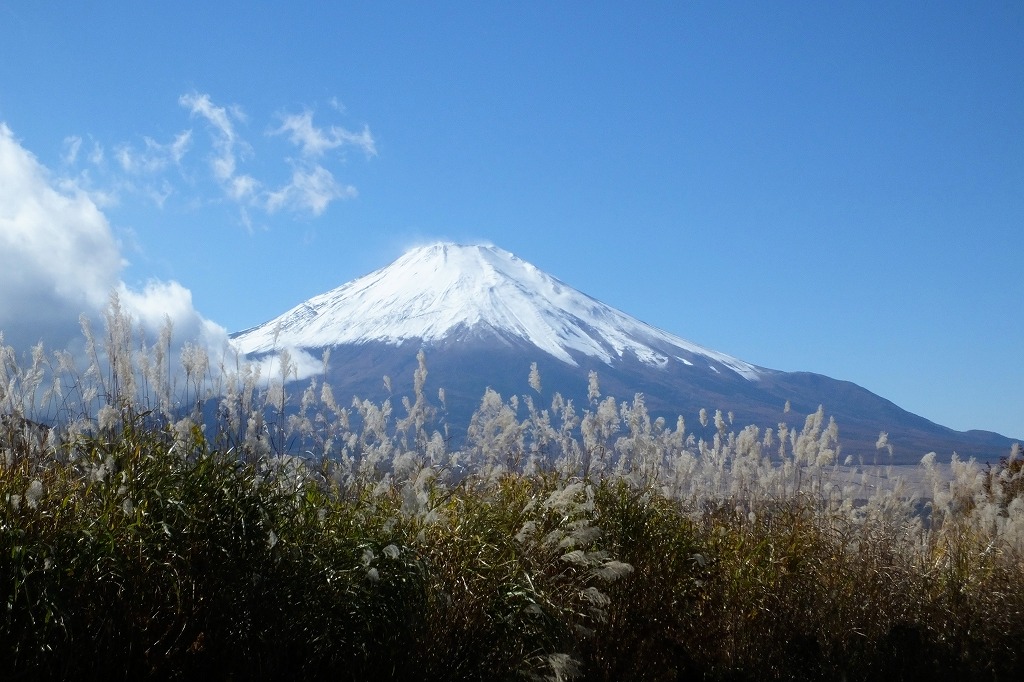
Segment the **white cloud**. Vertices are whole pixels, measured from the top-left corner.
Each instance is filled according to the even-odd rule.
[[[202,317],[193,306],[191,291],[175,281],[165,282],[153,280],[147,283],[142,291],[134,290],[126,286],[123,282],[118,285],[117,291],[119,299],[123,307],[144,329],[152,331],[161,329],[168,318],[172,321],[176,338],[180,341],[188,340],[198,342],[209,348],[221,348],[226,340],[226,332],[223,327]]]
[[[89,142],[92,146],[87,152],[85,148],[86,142],[80,135],[70,135],[65,137],[62,144],[63,150],[61,157],[61,163],[65,166],[71,167],[76,165],[83,159],[90,164],[98,167],[103,165],[105,158],[104,148],[100,143],[90,137]]]
[[[200,339],[215,347],[226,341],[226,331],[203,317],[194,309],[189,290],[176,282],[151,282],[141,291],[130,288],[119,279],[125,263],[120,248],[107,219],[90,195],[72,180],[55,182],[46,168],[20,144],[6,124],[0,123],[0,294],[0,329],[4,334],[4,342],[22,350],[42,340],[50,349],[63,348],[79,340],[79,316],[84,314],[98,321],[113,292],[117,292],[124,308],[148,333],[156,335],[169,315],[180,341]]]
[[[77,318],[80,312],[102,308],[117,280],[116,276],[123,264],[115,240],[104,215],[84,192],[55,189],[45,168],[19,144],[6,124],[0,124],[0,250],[4,262],[0,270],[0,324],[8,341],[37,342],[51,328],[63,337],[77,328]]]
[[[190,93],[180,96],[179,104],[189,110],[192,116],[200,116],[204,118],[212,125],[219,135],[221,141],[219,144],[227,155],[233,155],[233,146],[236,140],[236,136],[230,116],[226,108],[214,105],[208,94]]]
[[[293,162],[293,174],[287,185],[267,193],[265,205],[268,212],[272,213],[282,209],[298,212],[308,212],[315,216],[321,215],[333,200],[354,198],[358,194],[354,187],[339,183],[328,169],[314,161],[329,151],[347,147],[355,147],[363,151],[368,157],[376,155],[376,145],[368,127],[357,133],[338,126],[318,127],[314,124],[312,111],[307,110],[301,113],[283,116],[281,127],[269,132],[270,135],[287,135],[290,142],[299,148],[301,159]]]
[[[65,152],[61,160],[67,165],[75,165],[82,143],[82,138],[79,136],[69,136],[64,139]]]
[[[285,116],[281,125],[278,129],[271,131],[271,135],[287,134],[290,141],[299,147],[303,156],[313,158],[321,156],[327,151],[345,146],[354,146],[360,149],[368,156],[375,156],[377,152],[374,140],[367,126],[358,134],[341,127],[318,128],[313,124],[312,113],[308,110],[303,113]]]
[[[116,153],[117,159],[123,171],[131,175],[153,175],[161,172],[171,165],[179,165],[191,145],[192,137],[192,130],[185,130],[178,134],[171,142],[164,144],[159,143],[149,137],[143,137],[144,146],[143,150],[138,150],[127,144],[119,146]]]
[[[189,110],[191,116],[204,118],[211,127],[215,154],[210,161],[211,168],[215,177],[233,200],[240,201],[254,196],[260,183],[249,175],[236,176],[238,154],[245,155],[251,153],[251,148],[237,135],[232,119],[244,122],[244,113],[237,107],[227,108],[215,105],[207,94],[191,93],[183,95],[179,98],[179,104]]]
[[[287,351],[290,377],[301,381],[322,374],[324,369],[323,356],[318,357],[303,349],[294,347],[287,347],[282,350]],[[282,355],[280,351],[276,351],[251,360],[253,366],[259,369],[259,375],[268,379],[280,379],[282,370]]]
[[[317,126],[312,111],[282,116],[280,127],[266,131],[268,136],[283,136],[298,149],[295,158],[280,159],[292,170],[287,181],[262,179],[244,171],[244,166],[257,152],[240,134],[248,117],[238,105],[218,105],[209,94],[194,92],[181,95],[177,103],[191,118],[202,122],[207,135],[185,129],[163,142],[142,134],[135,141],[112,145],[108,156],[101,144],[87,136],[70,135],[63,140],[61,170],[72,175],[61,180],[61,190],[69,194],[84,190],[101,207],[115,206],[134,197],[143,198],[160,208],[178,198],[193,209],[206,203],[227,202],[238,207],[240,222],[250,230],[260,214],[284,212],[321,216],[333,202],[358,196],[355,187],[338,181],[324,157],[333,151],[337,156],[352,148],[369,157],[377,155],[376,143],[368,127],[356,132],[337,125]],[[209,185],[204,188],[203,178],[213,181],[216,189],[211,197]],[[331,109],[343,110],[339,102],[332,99]]]
[[[232,177],[226,186],[226,190],[229,196],[237,202],[243,203],[247,202],[257,195],[260,187],[260,183],[252,177],[248,175],[243,175]]]
[[[89,156],[90,163],[97,166],[101,165],[104,161],[104,148],[98,143],[94,143],[93,149]]]
[[[353,187],[339,184],[328,170],[319,165],[315,165],[311,168],[295,168],[290,183],[278,190],[269,193],[266,203],[267,210],[272,213],[284,208],[297,212],[305,211],[320,216],[334,199],[351,198],[357,196],[357,190]]]

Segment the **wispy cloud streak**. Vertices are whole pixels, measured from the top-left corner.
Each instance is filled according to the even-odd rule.
[[[331,150],[351,146],[362,150],[367,157],[377,156],[376,144],[368,126],[364,126],[363,130],[357,133],[338,126],[319,128],[314,125],[312,112],[307,110],[302,113],[284,116],[282,125],[270,133],[274,135],[287,134],[290,141],[300,148],[303,157],[316,158]]]
[[[257,150],[243,135],[249,120],[240,106],[218,104],[209,94],[196,91],[180,95],[178,104],[192,120],[200,122],[205,134],[186,127],[165,142],[143,134],[135,142],[112,145],[108,160],[100,143],[74,134],[64,138],[61,157],[62,170],[72,174],[62,182],[86,192],[102,206],[116,206],[122,197],[134,195],[143,197],[162,209],[172,197],[183,197],[193,207],[207,203],[227,203],[237,206],[241,222],[251,231],[255,219],[280,213],[319,217],[334,203],[359,196],[355,187],[337,180],[337,167],[351,150],[369,159],[377,155],[376,141],[367,125],[356,131],[335,124],[319,125],[310,109],[278,116],[279,125],[266,130],[265,137],[284,137],[295,149],[294,155],[285,155],[279,162],[287,171],[272,178],[273,165],[261,158],[259,178],[244,167],[256,157]],[[203,187],[204,178],[219,190],[211,196]],[[332,104],[332,111],[343,114],[340,105]]]
[[[238,154],[247,155],[252,153],[250,148],[236,133],[233,120],[244,121],[244,115],[237,106],[230,111],[224,107],[215,105],[208,94],[190,93],[179,97],[179,104],[188,110],[192,117],[199,117],[206,120],[210,127],[215,153],[210,161],[211,170],[230,198],[238,202],[244,202],[256,196],[261,184],[253,177],[245,174],[236,175]]]
[[[328,170],[319,165],[315,165],[311,168],[296,168],[289,183],[283,187],[268,194],[266,204],[267,210],[272,213],[284,208],[296,211],[307,211],[315,216],[321,215],[333,200],[353,198],[358,195],[356,188],[339,184]]]

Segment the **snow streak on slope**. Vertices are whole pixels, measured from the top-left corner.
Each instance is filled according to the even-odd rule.
[[[245,354],[265,353],[285,347],[310,349],[374,341],[397,344],[413,338],[432,343],[466,334],[496,334],[505,340],[524,340],[568,364],[577,365],[574,354],[595,357],[608,364],[630,353],[646,365],[663,366],[672,358],[691,365],[693,355],[705,358],[714,370],[717,363],[751,380],[761,375],[761,368],[699,346],[645,324],[570,287],[510,253],[491,246],[466,246],[441,243],[414,249],[386,267],[313,298],[269,322],[235,335],[234,344]]]

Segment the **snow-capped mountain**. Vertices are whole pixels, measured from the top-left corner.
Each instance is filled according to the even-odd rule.
[[[766,369],[706,348],[646,324],[579,291],[500,248],[440,243],[413,249],[388,266],[303,302],[273,320],[233,335],[233,342],[241,353],[260,358],[285,348],[319,357],[324,349],[331,349],[328,377],[336,394],[381,400],[391,393],[382,380],[386,374],[398,391],[411,384],[418,350],[426,350],[430,387],[445,387],[448,424],[465,426],[488,386],[507,396],[526,392],[530,364],[537,362],[548,395],[556,391],[586,407],[589,371],[598,371],[602,394],[630,400],[640,391],[651,411],[671,419],[682,414],[691,425],[701,408],[733,413],[737,429],[748,424],[774,428],[784,421],[799,429],[802,417],[822,405],[839,423],[844,451],[873,457],[879,432],[886,430],[901,462],[915,462],[929,450],[993,459],[1008,452],[1011,440],[986,431],[957,432],[914,415],[861,387],[817,374]]]
[[[309,300],[269,322],[236,335],[235,344],[244,354],[265,353],[281,347],[315,348],[375,341],[396,344],[413,339],[429,344],[464,335],[489,335],[520,340],[574,367],[581,355],[609,363],[630,354],[646,365],[663,366],[672,358],[685,363],[701,362],[716,368],[726,368],[752,380],[761,372],[756,366],[702,347],[648,325],[582,293],[510,253],[492,246],[468,246],[440,243],[411,250],[390,265]]]

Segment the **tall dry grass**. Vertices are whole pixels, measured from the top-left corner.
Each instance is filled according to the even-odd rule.
[[[1024,669],[1018,648],[1024,634],[1024,482],[1018,449],[990,468],[952,458],[947,476],[930,454],[921,461],[926,490],[914,490],[896,478],[880,489],[840,465],[838,427],[821,411],[767,433],[750,426],[735,432],[723,413],[694,415],[716,433],[708,442],[648,414],[641,395],[625,403],[601,396],[597,376],[591,378],[589,404],[576,406],[555,393],[543,400],[535,367],[527,377],[533,392],[506,399],[488,391],[461,445],[453,447],[424,391],[427,368],[422,355],[410,397],[400,403],[340,402],[322,380],[292,393],[292,366],[284,353],[269,380],[255,366],[229,356],[214,363],[195,345],[171,359],[170,331],[147,347],[114,305],[101,341],[86,330],[87,366],[79,371],[71,355],[35,349],[25,358],[0,345],[0,677],[31,679],[325,678],[362,679],[935,679],[1018,679]]]

